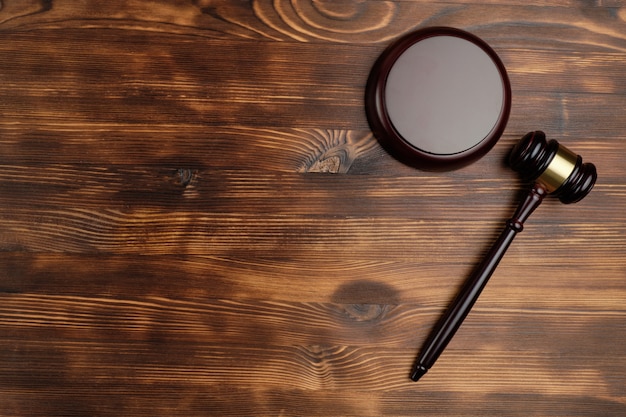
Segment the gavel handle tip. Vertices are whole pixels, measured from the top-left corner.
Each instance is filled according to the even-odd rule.
[[[412,380],[416,382],[423,376],[427,373],[428,369],[422,365],[417,365],[413,370],[410,377],[411,379]]]

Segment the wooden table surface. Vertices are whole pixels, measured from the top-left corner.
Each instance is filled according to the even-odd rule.
[[[308,1],[304,0],[86,1],[2,0],[0,12],[0,416],[470,416],[626,416],[626,6],[620,0],[476,1]],[[446,173],[425,172],[406,166],[389,155],[372,135],[364,112],[364,87],[373,62],[394,39],[418,28],[443,25],[461,28],[480,36],[496,50],[509,72],[514,102],[505,134],[489,154],[468,168]],[[509,250],[466,322],[432,370],[416,384],[408,379],[410,369],[431,328],[497,236],[528,186],[505,164],[506,155],[523,134],[540,129],[598,166],[599,179],[592,193],[578,204],[564,205],[552,196],[533,214]]]

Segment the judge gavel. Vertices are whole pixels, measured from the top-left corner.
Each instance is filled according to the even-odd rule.
[[[582,163],[582,158],[554,140],[547,141],[544,133],[540,131],[527,133],[510,153],[509,162],[512,168],[520,173],[524,180],[534,180],[534,184],[525,199],[521,202],[512,218],[506,222],[506,226],[497,240],[434,329],[423,348],[410,376],[415,382],[428,371],[443,351],[466,317],[517,233],[521,232],[525,221],[541,203],[547,194],[553,194],[566,204],[578,202],[588,194],[594,186],[597,176],[596,168],[592,163]]]

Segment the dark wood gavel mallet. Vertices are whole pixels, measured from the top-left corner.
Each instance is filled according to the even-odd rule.
[[[430,369],[458,329],[474,304],[517,233],[522,232],[524,223],[529,216],[540,204],[547,194],[555,195],[565,204],[578,202],[588,194],[594,186],[597,176],[596,167],[590,163],[583,163],[581,157],[561,145],[555,140],[546,141],[545,133],[539,131],[527,133],[510,153],[509,162],[512,168],[520,173],[524,180],[534,180],[534,184],[525,199],[521,202],[512,218],[506,222],[506,226],[497,240],[434,329],[425,344],[410,376],[412,380],[417,381]]]

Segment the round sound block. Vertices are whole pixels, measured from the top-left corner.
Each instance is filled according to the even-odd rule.
[[[458,29],[443,27],[435,27],[420,30],[402,37],[385,50],[372,69],[366,88],[366,112],[372,130],[381,143],[399,159],[418,168],[428,170],[450,170],[460,168],[484,156],[495,144],[502,134],[507,123],[511,105],[511,88],[505,68],[498,56],[486,43],[474,35]]]

